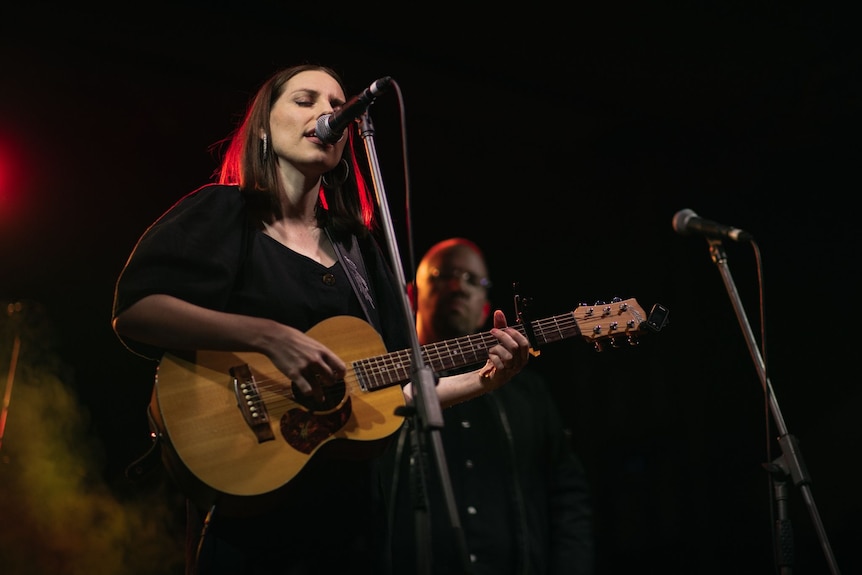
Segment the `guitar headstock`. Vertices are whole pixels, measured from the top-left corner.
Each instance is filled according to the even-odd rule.
[[[637,345],[639,341],[639,335],[643,328],[651,325],[646,313],[634,298],[623,300],[615,297],[611,302],[598,302],[592,305],[582,304],[575,309],[573,314],[581,334],[587,341],[591,341],[599,352],[607,346],[615,348],[625,345]],[[666,320],[666,315],[661,320],[660,330]]]

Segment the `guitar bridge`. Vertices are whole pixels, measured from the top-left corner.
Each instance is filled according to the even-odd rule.
[[[258,387],[248,365],[244,364],[229,369],[234,382],[234,391],[238,406],[247,424],[254,433],[259,443],[276,439],[269,424],[270,420],[264,403],[260,395]]]

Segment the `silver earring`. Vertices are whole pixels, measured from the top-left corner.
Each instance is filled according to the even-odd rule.
[[[325,187],[331,188],[341,186],[347,181],[350,171],[349,165],[346,159],[342,158],[338,166],[330,172],[323,174],[322,181]],[[326,175],[332,175],[332,180],[328,179]],[[336,172],[340,166],[341,172],[336,174]]]
[[[265,162],[268,158],[268,144],[267,146],[268,141],[267,134],[264,134],[262,138],[262,160]]]

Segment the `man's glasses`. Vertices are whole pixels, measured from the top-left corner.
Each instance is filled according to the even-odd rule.
[[[472,287],[489,289],[492,285],[490,280],[486,277],[481,277],[471,272],[456,268],[452,268],[440,269],[432,267],[429,271],[430,279],[436,283],[443,282],[447,282],[451,280],[456,279]]]

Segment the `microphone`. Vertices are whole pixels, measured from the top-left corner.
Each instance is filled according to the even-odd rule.
[[[682,209],[674,215],[672,221],[673,229],[678,233],[682,235],[688,235],[699,234],[707,237],[721,239],[728,239],[739,242],[748,241],[752,240],[753,236],[749,233],[743,230],[701,218],[691,209]]]
[[[393,78],[386,76],[375,81],[367,88],[344,104],[337,112],[321,116],[318,120],[316,125],[315,134],[323,143],[332,144],[340,141],[347,126],[365,112],[375,98],[391,84]]]

